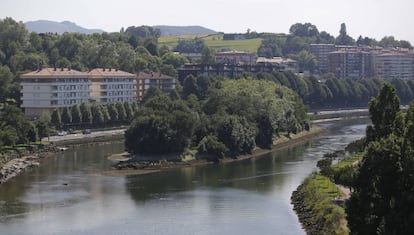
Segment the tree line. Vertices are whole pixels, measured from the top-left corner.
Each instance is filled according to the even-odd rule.
[[[241,154],[250,153],[257,146],[264,148],[270,148],[274,139],[283,134],[296,133],[310,128],[303,103],[297,95],[292,91],[271,81],[261,81],[250,78],[237,80],[221,79],[215,79],[205,76],[194,77],[190,75],[184,79],[182,89],[178,92],[173,92],[168,96],[158,92],[151,92],[146,98],[142,108],[140,108],[125,135],[126,140],[125,145],[127,150],[134,154],[157,154],[180,153],[192,149],[213,160],[217,160],[225,156],[236,156]]]
[[[136,103],[123,102],[125,103],[113,103],[105,105],[100,105],[83,103],[80,105],[74,105],[69,107],[65,107],[61,109],[55,109],[52,113],[46,112],[42,113],[38,119],[34,121],[27,120],[22,110],[14,105],[5,104],[0,111],[0,151],[5,147],[11,147],[17,144],[27,144],[38,141],[50,135],[52,131],[56,131],[84,128],[100,127],[104,126],[113,125],[128,124],[133,118],[138,108]]]
[[[297,92],[307,106],[313,109],[328,108],[359,107],[365,107],[369,100],[377,95],[384,81],[379,79],[365,79],[361,80],[343,79],[338,79],[332,74],[326,74],[317,78],[313,76],[307,77],[298,76],[289,71],[285,72],[260,73],[254,76],[256,79],[273,81],[277,83],[285,86]],[[389,82],[395,87],[402,104],[408,104],[414,97],[414,81],[410,80],[404,80],[395,78],[390,81]]]

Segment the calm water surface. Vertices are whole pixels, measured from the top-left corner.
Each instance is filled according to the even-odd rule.
[[[121,143],[78,148],[44,160],[40,167],[33,169],[1,186],[0,184],[0,234],[167,234],[304,234],[290,203],[291,194],[307,175],[316,169],[316,163],[325,153],[344,148],[347,143],[359,138],[364,135],[367,119],[322,124],[329,130],[328,134],[313,141],[257,158],[230,164],[182,168],[144,176],[123,176],[115,177],[102,175],[102,171],[110,169],[110,162],[106,159],[110,154],[124,151]]]

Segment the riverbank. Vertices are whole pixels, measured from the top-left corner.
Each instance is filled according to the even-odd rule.
[[[18,157],[10,157],[9,160],[7,155],[3,156],[2,162],[0,165],[0,185],[15,177],[19,175],[29,168],[35,167],[40,165],[40,159],[51,156],[57,152],[62,151],[56,146],[52,146],[50,145],[36,151],[29,151],[25,153]]]
[[[274,142],[271,149],[265,149],[257,148],[253,150],[251,154],[240,155],[235,158],[223,158],[218,163],[206,160],[207,159],[195,159],[193,158],[181,160],[179,155],[165,156],[159,156],[156,160],[152,159],[141,158],[130,159],[124,154],[117,154],[122,156],[119,163],[115,165],[113,170],[103,172],[104,174],[113,176],[115,175],[119,176],[126,175],[141,175],[154,173],[169,169],[212,164],[225,164],[257,157],[279,150],[293,146],[310,140],[325,133],[324,129],[318,126],[313,126],[310,131],[306,131],[296,134],[292,134],[288,137],[284,136]]]
[[[311,176],[307,177],[301,185],[292,193],[291,202],[298,217],[301,224],[308,234],[339,234],[337,235],[349,234],[349,229],[347,228],[347,224],[345,210],[343,207],[344,198],[346,197],[340,189],[326,177],[314,172]]]
[[[114,134],[111,130],[107,135],[100,133],[100,136],[92,135],[83,135],[82,138],[71,138],[56,140],[45,146],[41,149],[36,151],[30,151],[23,153],[16,157],[10,157],[6,155],[3,156],[2,163],[0,163],[0,184],[2,184],[24,172],[26,170],[40,165],[40,159],[52,156],[58,152],[64,151],[69,148],[74,148],[77,146],[88,144],[88,145],[92,145],[110,142],[119,141],[123,140],[123,134],[116,133]]]

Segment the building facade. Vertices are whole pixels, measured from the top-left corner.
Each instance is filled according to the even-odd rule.
[[[91,99],[98,104],[103,104],[121,102],[135,102],[136,98],[136,80],[135,82],[136,75],[116,69],[97,68],[92,70],[87,73],[88,77],[91,81]]]
[[[298,66],[297,61],[292,59],[279,57],[268,58],[262,57],[258,57],[256,63],[258,64],[256,65],[261,65],[265,66],[267,65],[274,66],[279,68],[279,71],[290,71],[294,73],[297,73],[298,71]]]
[[[374,76],[373,59],[372,54],[364,51],[352,49],[343,49],[329,53],[329,68],[328,72],[334,73],[337,78],[348,78],[352,79],[357,80],[365,78],[370,78]]]
[[[176,79],[173,77],[159,73],[149,72],[139,72],[136,77],[136,81],[137,85],[136,87],[137,101],[141,102],[144,96],[146,91],[151,87],[153,87],[158,88],[161,92],[165,93],[169,93],[170,91],[175,89],[176,85]]]
[[[88,72],[82,72],[66,68],[44,68],[39,70],[27,73],[21,76],[21,107],[25,109],[25,115],[31,117],[40,116],[42,112],[47,111],[51,112],[55,109],[82,103],[96,102],[98,104],[103,104],[128,101],[129,102],[136,102],[135,75],[115,69],[95,69]]]
[[[215,58],[216,64],[239,65],[254,65],[256,62],[256,57],[254,53],[245,52],[237,51],[227,51],[225,52],[218,52],[215,54]]]
[[[374,58],[375,75],[382,79],[389,80],[397,78],[404,80],[414,80],[414,53],[406,53],[391,52],[385,53],[375,55]]]
[[[310,49],[312,53],[316,58],[317,62],[317,70],[319,74],[327,73],[329,70],[329,53],[336,51],[336,48],[334,44],[310,44]]]
[[[86,73],[80,72],[75,70],[64,68],[46,68],[28,73],[21,75],[22,82],[21,83],[21,107],[25,109],[25,114],[28,116],[39,116],[44,111],[51,111],[54,109],[90,101],[90,93],[91,83]]]

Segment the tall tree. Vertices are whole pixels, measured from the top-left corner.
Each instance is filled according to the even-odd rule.
[[[59,109],[54,109],[51,116],[51,121],[52,125],[53,125],[58,129],[60,129],[62,127],[62,123],[60,111]]]
[[[372,126],[367,127],[367,141],[379,140],[380,139],[389,136],[393,132],[394,128],[394,122],[396,118],[397,114],[400,110],[400,104],[399,99],[396,93],[396,89],[389,83],[385,82],[383,85],[377,97],[369,102],[369,109],[370,115],[372,122]]]
[[[355,40],[347,34],[347,31],[345,23],[342,23],[340,29],[339,36],[336,38],[335,43],[338,45],[353,45],[355,44]]]
[[[91,124],[92,122],[92,115],[91,111],[90,106],[89,104],[83,102],[80,106],[80,109],[82,121],[83,124]]]
[[[70,109],[72,117],[72,123],[75,124],[81,124],[82,122],[82,116],[79,105],[76,104],[76,105],[71,106],[71,109]]]
[[[61,116],[61,121],[62,119],[63,124],[71,124],[72,122],[72,115],[70,110],[68,106],[67,106],[63,108]]]
[[[91,109],[92,118],[92,122],[93,124],[98,126],[104,123],[104,117],[103,115],[101,106],[97,106],[96,104],[92,104]]]

